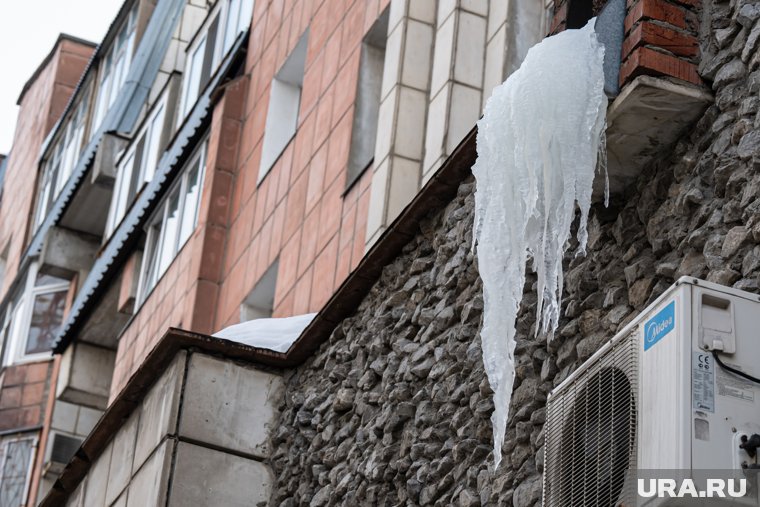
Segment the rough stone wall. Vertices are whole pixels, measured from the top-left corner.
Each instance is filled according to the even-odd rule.
[[[624,196],[617,197],[608,209],[596,205],[592,214],[587,256],[567,258],[562,324],[555,336],[534,338],[531,327],[535,310],[534,280],[529,278],[518,327],[516,383],[502,465],[494,475],[487,469],[491,460],[491,394],[482,366],[479,331],[482,309],[481,285],[470,249],[474,183],[464,181],[455,200],[421,224],[420,233],[385,271],[354,316],[344,321],[309,361],[290,374],[279,426],[273,438],[276,483],[271,505],[513,505],[523,507],[540,504],[546,394],[680,276],[692,275],[746,290],[758,291],[760,266],[760,118],[758,114],[760,5],[735,0],[704,6],[701,75],[712,84],[716,102],[666,159],[652,164]]]

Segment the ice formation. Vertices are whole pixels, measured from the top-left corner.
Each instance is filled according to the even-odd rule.
[[[230,326],[215,333],[211,336],[226,339],[254,347],[269,349],[278,352],[285,353],[317,314],[313,313],[283,318],[265,318],[257,319]]]
[[[554,333],[558,323],[563,279],[562,260],[567,249],[577,204],[581,214],[577,234],[579,253],[584,253],[587,237],[587,221],[596,169],[604,163],[604,131],[607,101],[604,91],[603,60],[604,48],[597,40],[593,19],[581,30],[567,30],[544,40],[530,49],[521,67],[494,91],[478,124],[477,147],[478,157],[473,169],[476,180],[475,209],[475,242],[484,293],[484,318],[481,333],[484,365],[494,396],[493,428],[495,469],[500,463],[514,376],[515,322],[525,283],[525,266],[530,257],[538,278],[538,296],[536,333]]]

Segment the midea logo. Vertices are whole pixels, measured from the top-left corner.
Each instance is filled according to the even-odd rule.
[[[671,301],[652,318],[647,321],[644,325],[644,350],[646,351],[658,342],[675,328],[675,301]]]
[[[669,316],[666,320],[659,322],[650,322],[647,328],[646,335],[646,339],[649,344],[654,343],[660,335],[668,330],[672,327],[673,323],[673,316]]]

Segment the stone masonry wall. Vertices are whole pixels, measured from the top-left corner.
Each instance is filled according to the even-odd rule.
[[[757,293],[760,271],[760,121],[758,114],[760,83],[760,5],[734,0],[704,6],[701,76],[713,86],[716,102],[668,156],[646,169],[625,196],[617,196],[607,209],[596,204],[591,217],[589,246],[586,257],[568,256],[562,322],[555,336],[533,338],[532,327],[535,311],[534,279],[529,278],[518,327],[516,380],[502,466],[491,474],[491,393],[483,371],[479,332],[482,310],[481,284],[470,248],[474,184],[471,179],[461,184],[457,197],[443,210],[432,214],[395,262],[391,263],[353,316],[345,320],[307,363],[290,373],[280,423],[273,437],[272,464],[277,478],[271,504],[282,506],[307,505],[540,505],[546,394],[680,276],[692,275]]]

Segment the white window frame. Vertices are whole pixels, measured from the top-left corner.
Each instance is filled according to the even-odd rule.
[[[197,226],[206,168],[208,140],[205,136],[183,167],[175,182],[166,194],[145,227],[147,236],[138,285],[137,296],[137,307],[145,301],[174,261],[179,253],[192,235]],[[198,177],[197,193],[195,199],[192,224],[185,238],[181,237],[182,225],[184,221],[188,178],[197,163],[198,169]],[[166,238],[165,234],[170,202],[176,193],[178,193],[178,213],[176,229],[172,239],[173,244],[167,256],[162,264],[162,253],[165,247],[164,242]]]
[[[133,203],[129,202],[129,191],[132,178],[137,177],[135,192],[132,201],[139,195],[144,186],[151,181],[155,173],[160,157],[161,142],[167,121],[171,121],[167,111],[169,90],[167,89],[155,104],[140,128],[132,138],[131,145],[120,155],[117,167],[117,172],[106,224],[105,237],[110,237],[124,218]],[[139,167],[134,168],[134,161],[138,147],[144,138]]]
[[[102,61],[99,71],[100,76],[95,103],[95,115],[93,121],[93,132],[99,127],[122,87],[131,66],[135,43],[137,14],[139,4],[138,0],[131,9],[122,27],[113,39],[112,44]]]
[[[225,58],[239,35],[247,30],[251,22],[254,0],[219,0],[209,12],[202,26],[186,49],[186,59],[180,104],[180,118],[185,118],[193,108],[198,98],[202,95],[203,89],[218,71],[218,67]],[[206,46],[209,42],[208,37],[208,31],[211,25],[216,20],[217,24],[216,33],[213,41],[214,45],[209,64],[209,74],[205,83],[201,82],[202,69],[205,65]],[[194,59],[197,54],[200,58]]]
[[[25,289],[16,299],[12,309],[8,343],[8,351],[4,359],[4,365],[19,364],[51,358],[51,350],[36,353],[26,354],[28,342],[35,297],[39,295],[60,292],[69,290],[70,282],[66,281],[52,284],[36,286],[35,284],[38,272],[38,265],[36,262],[31,264],[28,272]]]
[[[37,436],[22,436],[15,438],[10,438],[2,440],[2,455],[0,455],[0,484],[4,478],[4,473],[5,467],[8,457],[8,448],[10,444],[26,440],[31,440],[31,452],[29,458],[24,485],[24,492],[22,498],[22,505],[26,505],[29,495],[29,491],[31,483],[32,473],[35,461],[35,456],[38,446],[38,440]]]

